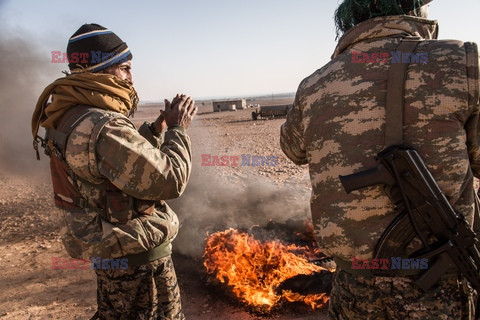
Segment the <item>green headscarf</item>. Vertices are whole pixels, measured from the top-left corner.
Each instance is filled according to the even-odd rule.
[[[368,19],[381,16],[400,15],[404,15],[411,11],[417,14],[419,8],[429,2],[428,0],[353,0],[344,0],[339,6],[335,12],[335,18],[334,16],[337,32],[337,38],[340,34],[344,33],[357,24]],[[403,8],[399,3],[404,3]]]

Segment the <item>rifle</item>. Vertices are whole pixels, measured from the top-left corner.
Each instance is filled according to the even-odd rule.
[[[480,254],[477,247],[478,239],[477,234],[473,231],[463,215],[456,213],[448,201],[418,153],[413,149],[397,145],[390,147],[379,153],[377,157],[378,163],[376,167],[361,172],[339,177],[343,186],[347,193],[365,187],[382,184],[400,192],[399,202],[392,199],[401,212],[386,229],[379,240],[375,249],[374,257],[385,255],[393,248],[387,244],[402,242],[404,249],[412,241],[416,234],[422,243],[423,248],[414,252],[408,258],[435,258],[432,266],[420,275],[415,282],[422,290],[427,291],[448,269],[455,266],[478,292],[480,288]],[[434,240],[425,238],[428,231],[437,239]]]

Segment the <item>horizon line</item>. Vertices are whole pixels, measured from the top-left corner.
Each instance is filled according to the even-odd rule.
[[[211,96],[193,97],[193,99],[197,101],[216,100],[225,100],[240,99],[263,98],[272,97],[274,98],[279,96],[281,97],[295,95],[295,91],[290,92],[273,93],[265,94],[261,94],[243,95],[239,95],[217,96]],[[140,103],[163,103],[163,100],[140,100],[139,104]]]

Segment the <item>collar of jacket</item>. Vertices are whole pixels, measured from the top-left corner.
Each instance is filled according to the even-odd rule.
[[[333,52],[332,58],[334,58],[344,51],[350,46],[358,42],[380,38],[416,36],[425,39],[437,39],[439,27],[437,21],[411,16],[403,15],[401,16],[394,16],[378,17],[366,20],[358,24],[346,32],[340,39],[334,53]]]

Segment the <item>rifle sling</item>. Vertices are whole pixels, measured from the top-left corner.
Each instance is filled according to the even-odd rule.
[[[386,123],[385,142],[386,146],[399,145],[403,145],[403,132],[404,102],[405,82],[409,63],[402,62],[392,63],[388,72],[387,85],[386,108]],[[419,43],[419,38],[415,37],[408,37],[401,41],[397,48],[397,52],[404,54],[413,53]]]
[[[386,147],[403,145],[404,102],[405,84],[409,63],[401,61],[394,63],[392,61],[389,68],[387,78],[386,113],[385,141]],[[414,236],[418,234],[417,230],[413,226],[411,221],[412,217],[407,214],[402,216],[402,220],[398,215],[391,223],[384,232],[378,242],[374,254],[374,258],[387,258],[387,253],[396,256],[402,256],[408,245]],[[420,37],[408,37],[401,40],[395,51],[405,54],[413,53],[418,45]],[[383,244],[383,246],[378,245]]]

